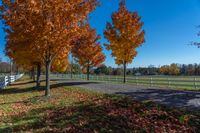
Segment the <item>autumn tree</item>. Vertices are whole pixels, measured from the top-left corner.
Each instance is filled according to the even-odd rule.
[[[4,28],[6,32],[6,54],[19,65],[24,66],[24,67],[29,69],[31,67],[33,73],[33,67],[34,69],[36,65],[37,67],[37,80],[36,85],[39,86],[40,84],[40,77],[41,67],[42,61],[40,56],[38,56],[39,50],[37,50],[37,53],[33,51],[33,47],[32,45],[35,39],[37,34],[31,33],[30,29],[34,29],[34,26],[27,23],[27,18],[31,18],[31,14],[30,13],[27,9],[31,7],[30,4],[31,1],[15,1],[3,0],[2,2],[0,15],[6,27]]]
[[[13,38],[13,33],[7,31],[6,38],[6,55],[10,57],[18,66],[22,66],[26,69],[30,71],[31,78],[35,81],[35,68],[37,68],[37,74],[36,87],[39,87],[40,85],[41,65],[42,65],[41,60],[37,54],[27,50],[27,49],[31,49],[28,46],[30,45],[24,46],[27,43],[25,41],[25,44],[21,41],[19,42]],[[16,41],[13,41],[14,40]]]
[[[159,70],[160,72],[160,73],[165,75],[169,74],[169,66],[167,65],[163,65],[165,66],[161,66]]]
[[[124,84],[126,81],[126,68],[127,64],[131,63],[133,59],[137,54],[136,48],[140,46],[144,43],[144,31],[142,30],[143,22],[141,22],[141,17],[137,15],[139,14],[136,12],[131,12],[127,10],[124,0],[122,0],[119,5],[119,9],[118,11],[113,13],[112,16],[112,23],[107,23],[106,29],[104,33],[105,38],[111,43],[109,44],[105,44],[108,50],[112,50],[112,56],[116,58],[115,59],[116,64],[120,65],[123,64],[124,70]]]
[[[177,64],[174,63],[170,65],[165,65],[160,67],[160,72],[161,74],[170,75],[176,75],[180,74],[180,69]]]
[[[105,59],[105,57],[103,53],[102,52],[102,47],[100,46],[100,42],[97,41],[100,39],[100,36],[96,34],[96,30],[89,27],[89,25],[86,25],[86,30],[82,36],[74,42],[74,47],[72,48],[72,52],[75,58],[77,58],[78,63],[82,66],[82,69],[86,69],[87,75],[87,80],[89,80],[89,76],[90,70],[92,67],[96,67],[100,65]]]
[[[180,72],[180,68],[176,65],[178,64],[174,64],[174,63],[170,65],[169,68],[169,74],[172,75],[178,75]]]
[[[19,42],[23,42],[23,46],[26,47],[28,46],[33,53],[37,52],[37,56],[41,58],[43,63],[45,64],[46,72],[46,86],[45,95],[50,97],[50,70],[53,60],[60,54],[68,54],[71,49],[71,41],[77,38],[81,34],[79,29],[81,24],[85,23],[90,12],[94,10],[99,1],[95,0],[72,0],[68,1],[64,0],[37,0],[23,1],[15,0],[17,1],[9,0],[3,0],[1,8],[1,17],[5,22],[8,32],[12,33],[12,42],[16,41]]]

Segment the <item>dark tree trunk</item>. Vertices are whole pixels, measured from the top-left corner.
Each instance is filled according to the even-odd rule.
[[[39,64],[37,64],[37,78],[36,87],[40,87],[40,81],[41,69],[41,65]]]
[[[33,79],[32,71],[33,70],[29,71],[30,80],[31,79]]]
[[[71,80],[73,77],[73,64],[71,64]]]
[[[122,65],[124,65],[124,78],[123,82],[126,83],[126,62]]]
[[[34,66],[31,71],[31,77],[34,82],[35,82],[35,73]]]
[[[89,76],[90,72],[90,68],[88,64],[87,69],[87,80],[90,80]]]
[[[13,65],[12,67],[12,61],[10,61],[10,75],[14,74],[13,73],[12,69]]]
[[[73,56],[72,54],[71,66],[71,80],[73,77]]]
[[[50,95],[50,73],[51,61],[49,60],[47,61],[46,62],[46,83],[45,96],[49,97]]]
[[[16,66],[16,74],[19,74],[19,68],[20,67]]]

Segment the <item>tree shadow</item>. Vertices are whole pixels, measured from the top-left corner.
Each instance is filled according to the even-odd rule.
[[[32,128],[33,129],[39,129],[43,127],[43,123],[42,125],[41,122],[40,114],[46,111],[49,108],[41,108],[37,109],[33,109],[29,112],[18,115],[13,116],[11,119],[12,123],[13,122],[17,125],[13,126],[9,126],[2,128],[0,128],[0,132],[10,133],[11,132],[19,132],[26,131],[26,130],[30,132]],[[17,123],[19,123],[22,122],[24,122],[20,124],[16,124]],[[33,122],[30,122],[31,121]]]
[[[10,84],[10,86],[18,86],[25,85],[33,83],[37,83],[34,81],[28,81],[26,82],[14,83]],[[44,82],[46,80],[40,80],[40,82]]]
[[[67,81],[69,82],[65,82],[53,84],[51,86],[52,90],[53,89],[66,86],[74,86],[83,85],[95,83],[93,84],[100,84],[97,82],[89,82],[83,81],[85,82],[77,81]]]
[[[12,88],[0,90],[0,95],[13,94],[25,93],[30,92],[38,91],[42,91],[46,88],[43,86],[42,86],[38,88],[34,87],[22,88],[24,89],[18,88]]]
[[[36,91],[43,91],[45,90],[45,86],[36,87],[34,86],[35,87],[22,88],[18,87],[6,89],[0,89],[0,95],[11,94],[15,94],[24,93]],[[85,82],[73,81],[69,81],[71,82],[56,83],[52,83],[50,86],[51,89],[57,89],[61,87],[69,86],[73,86],[82,85],[89,84],[93,83],[98,84],[98,82]],[[18,83],[11,85],[13,86],[20,85],[18,86],[29,84],[34,82],[30,81],[28,82]],[[44,79],[42,82],[45,81]]]
[[[21,103],[26,105],[30,105],[34,103],[41,102],[46,102],[51,98],[55,98],[53,97],[39,96],[34,96],[32,97],[31,97],[27,99],[19,101],[12,102],[8,102],[0,103],[0,107],[2,105],[17,104],[21,104]]]

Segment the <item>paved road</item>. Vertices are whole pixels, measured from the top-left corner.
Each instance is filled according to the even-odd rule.
[[[62,79],[58,79],[57,82],[58,82],[60,86],[74,86],[86,88],[88,89],[97,91],[110,94],[117,94],[130,96],[137,100],[142,101],[147,100],[151,100],[157,103],[163,104],[169,106],[179,107],[189,109],[195,109],[200,110],[200,91],[186,91],[170,89],[151,88],[134,86],[134,85],[115,84],[107,83],[92,82],[82,81],[73,81]]]

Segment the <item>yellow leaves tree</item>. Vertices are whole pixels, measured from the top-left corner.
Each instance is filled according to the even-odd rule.
[[[169,74],[172,75],[178,75],[180,72],[180,68],[176,65],[178,64],[174,64],[174,63],[170,65],[169,70]]]
[[[31,71],[31,76],[35,82],[35,75],[34,68],[37,67],[37,74],[36,87],[39,87],[40,85],[41,66],[42,65],[41,60],[42,62],[41,57],[40,59],[38,55],[37,57],[37,53],[27,50],[32,48],[28,47],[30,45],[26,45],[27,42],[25,42],[13,39],[15,38],[14,34],[16,34],[17,33],[13,32],[12,33],[7,30],[6,43],[7,41],[6,48],[6,55],[10,57],[11,59],[15,61],[15,62],[18,66],[22,66],[23,68]]]
[[[123,64],[124,68],[124,84],[126,81],[126,68],[127,64],[131,63],[133,59],[137,54],[136,48],[140,46],[144,43],[144,31],[142,30],[143,22],[141,22],[141,18],[142,17],[138,16],[137,12],[131,12],[127,10],[124,0],[122,0],[119,5],[119,9],[118,11],[113,13],[112,16],[112,23],[107,23],[106,29],[104,33],[105,38],[111,43],[109,44],[105,44],[108,50],[112,50],[112,56],[116,58],[115,59],[116,64],[120,65]]]
[[[180,69],[177,64],[173,63],[174,64],[162,66],[160,69],[160,73],[167,75],[176,75],[180,74]]]
[[[87,80],[89,80],[89,76],[90,70],[92,67],[96,67],[100,65],[105,59],[105,57],[103,53],[102,52],[102,47],[101,47],[99,42],[98,41],[100,38],[100,36],[96,34],[96,30],[89,27],[89,25],[86,25],[85,27],[85,31],[83,35],[78,39],[74,42],[74,46],[72,50],[72,52],[75,58],[77,58],[78,63],[81,65],[83,70],[86,70],[87,74]]]
[[[37,53],[37,55],[42,61],[45,65],[46,71],[46,84],[45,95],[50,97],[50,69],[52,65],[53,60],[58,57],[60,53],[67,55],[71,49],[71,41],[75,39],[82,34],[79,26],[85,23],[90,12],[94,10],[98,4],[97,0],[51,0],[15,0],[17,1],[9,0],[3,0],[1,8],[1,17],[4,21],[8,31],[12,39],[11,43],[16,42],[19,47],[21,41],[22,46],[33,53]]]
[[[161,74],[167,75],[169,72],[169,66],[165,65],[163,66],[161,66],[159,70]]]

